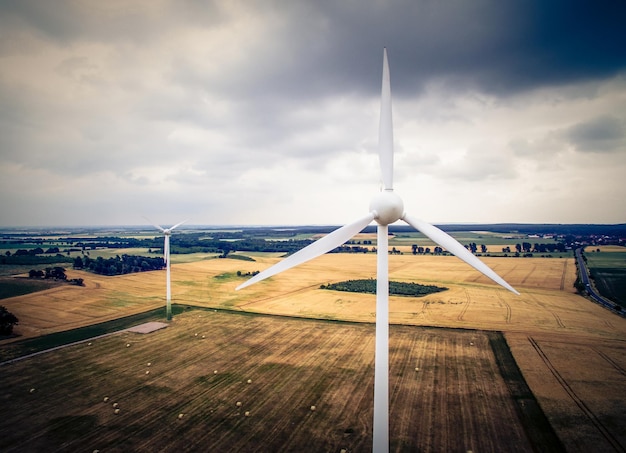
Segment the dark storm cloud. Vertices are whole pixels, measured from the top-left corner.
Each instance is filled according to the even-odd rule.
[[[577,150],[585,152],[601,153],[608,152],[619,152],[626,153],[626,121],[614,116],[604,115],[606,116],[597,117],[589,121],[580,123],[575,125],[568,130],[565,135],[568,140]]]
[[[172,56],[172,79],[186,86],[210,86],[235,98],[251,100],[268,109],[280,96],[299,103],[303,98],[332,96],[337,92],[375,96],[378,91],[380,50],[388,46],[394,69],[393,82],[396,93],[413,94],[435,79],[446,80],[451,90],[468,88],[501,94],[542,86],[608,76],[624,69],[626,62],[626,2],[605,0],[596,1],[566,0],[545,1],[451,0],[443,1],[421,0],[316,2],[276,0],[262,3],[233,2],[241,12],[268,18],[266,31],[267,41],[259,40],[226,80],[195,67],[202,55]],[[25,23],[50,39],[66,42],[86,38],[90,40],[127,40],[145,46],[158,36],[166,36],[180,27],[212,28],[221,26],[234,12],[223,2],[183,1],[151,8],[149,14],[138,4],[76,4],[69,2],[0,2],[5,19],[0,19],[3,25]],[[216,45],[207,41],[207,48]]]
[[[228,80],[239,95],[270,99],[278,93],[294,98],[330,96],[337,92],[374,95],[378,92],[380,49],[387,46],[394,69],[393,78],[394,92],[407,94],[414,93],[431,81],[444,78],[452,90],[469,88],[499,94],[511,93],[533,88],[611,76],[626,68],[626,3],[604,0],[597,2],[576,0],[500,2],[495,0],[463,1],[420,1],[400,0],[385,2],[275,2],[276,6],[286,4],[284,21],[270,25],[277,38],[259,53],[242,80]]]

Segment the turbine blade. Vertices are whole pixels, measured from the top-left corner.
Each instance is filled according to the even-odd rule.
[[[149,223],[162,232],[165,232],[165,229],[155,223],[146,217],[144,216],[142,216],[143,218],[149,222]]]
[[[333,249],[343,244],[367,226],[375,217],[375,213],[369,213],[367,216],[363,217],[352,223],[339,228],[313,243],[293,254],[271,267],[258,274],[237,287],[236,290],[242,289],[253,284],[284,271],[298,265],[324,254]]]
[[[392,120],[391,97],[390,78],[386,47],[384,50],[381,101],[381,105],[379,131],[379,156],[381,171],[381,176],[384,189],[389,190],[393,190],[393,131]]]
[[[171,231],[183,224],[189,221],[187,220],[189,219],[185,220],[175,225],[168,229]]]
[[[519,296],[520,293],[516,290],[490,268],[468,250],[461,244],[449,235],[436,227],[411,216],[405,213],[403,220],[428,237],[433,241],[453,254],[500,285]]]

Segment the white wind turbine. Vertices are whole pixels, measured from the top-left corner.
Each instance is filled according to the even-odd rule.
[[[173,230],[188,221],[186,220],[166,229],[158,225],[151,222],[154,227],[161,231],[164,235],[164,260],[166,267],[166,318],[169,322],[172,318],[171,305],[171,290],[170,267],[170,236]]]
[[[389,320],[388,299],[389,293],[388,270],[388,225],[398,220],[402,220],[500,285],[516,294],[520,294],[492,270],[452,237],[438,228],[408,214],[404,211],[403,202],[393,191],[393,140],[390,81],[386,47],[383,56],[383,66],[380,123],[379,130],[379,153],[383,189],[370,200],[370,213],[354,222],[338,229],[255,276],[236,288],[241,289],[326,253],[341,245],[363,229],[374,220],[378,223],[377,232],[377,277],[376,300],[375,374],[374,393],[373,452],[387,452],[389,448],[388,421],[389,406],[388,371],[388,326]]]

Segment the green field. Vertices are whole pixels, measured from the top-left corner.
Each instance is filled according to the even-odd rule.
[[[623,307],[626,307],[626,251],[622,252],[586,252],[587,262],[591,276],[595,280],[595,284],[601,294],[617,303]]]

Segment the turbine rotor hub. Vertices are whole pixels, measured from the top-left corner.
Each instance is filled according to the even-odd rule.
[[[370,211],[375,212],[376,216],[375,219],[379,225],[388,225],[393,223],[400,219],[404,216],[404,208],[402,199],[391,190],[384,190],[373,197],[370,202]]]

